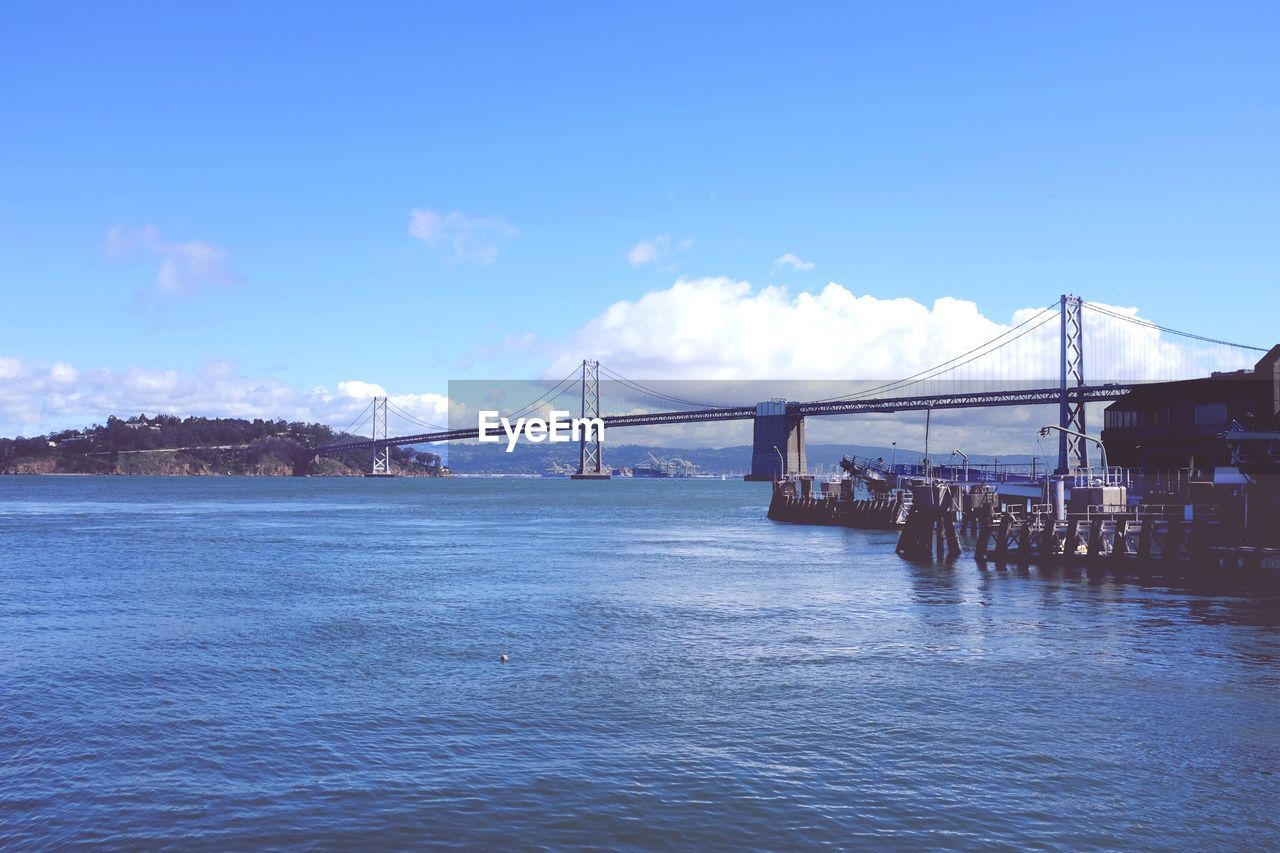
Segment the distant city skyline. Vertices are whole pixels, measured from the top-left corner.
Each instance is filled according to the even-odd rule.
[[[74,427],[140,411],[321,420],[340,425],[380,390],[422,416],[441,411],[450,379],[547,376],[582,357],[599,357],[639,378],[877,378],[896,365],[933,364],[1069,291],[1176,328],[1261,346],[1276,343],[1280,118],[1273,99],[1280,11],[1272,4],[1027,7],[987,4],[895,10],[858,4],[810,4],[797,8],[711,4],[598,9],[389,4],[357,19],[334,7],[228,4],[199,9],[145,4],[11,9],[0,42],[0,79],[7,109],[0,137],[0,278],[7,318],[0,340],[0,435]],[[904,328],[928,330],[902,358],[883,358]]]

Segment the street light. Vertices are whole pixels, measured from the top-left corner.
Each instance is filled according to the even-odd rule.
[[[930,404],[926,410],[925,454],[924,462],[925,466],[925,477],[929,479],[930,475],[929,443],[930,433],[930,427],[932,404]]]
[[[891,471],[896,464],[896,446],[898,442],[894,441],[890,443],[892,447],[891,460]]]
[[[783,455],[777,446],[775,444],[772,449],[777,453],[780,461],[780,476],[785,476],[786,472],[786,464]]]
[[[1103,473],[1103,485],[1107,485],[1107,466],[1105,445],[1100,439],[1083,433],[1067,429],[1058,425],[1050,424],[1042,427],[1039,431],[1040,437],[1047,437],[1050,431],[1053,430],[1097,444],[1100,450]],[[1057,517],[1059,521],[1065,520],[1066,516],[1065,499],[1065,486],[1066,472],[1056,478],[1056,493]]]
[[[1108,468],[1106,458],[1106,449],[1101,439],[1079,432],[1064,428],[1058,425],[1050,424],[1040,428],[1039,433],[1040,437],[1047,437],[1050,430],[1055,430],[1065,434],[1095,443],[1100,449],[1103,472],[1103,480],[1105,485],[1107,477],[1107,472]]]
[[[964,482],[967,483],[968,479],[967,473],[968,469],[968,457],[964,452],[958,449],[954,449],[952,452],[953,461],[956,455],[960,455],[964,461]]]

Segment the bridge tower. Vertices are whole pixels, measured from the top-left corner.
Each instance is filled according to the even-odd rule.
[[[389,438],[387,423],[387,396],[374,397],[372,419],[372,455],[370,472],[365,476],[384,477],[394,476],[391,468],[391,446],[387,442]]]
[[[743,479],[749,481],[775,481],[791,473],[806,473],[807,465],[803,416],[788,413],[788,403],[781,398],[757,404],[753,425],[753,449],[750,472]]]
[[[576,480],[589,480],[610,479],[611,475],[604,467],[602,458],[603,442],[603,431],[584,429],[580,437],[580,464],[577,472],[570,477]],[[600,418],[599,363],[593,360],[584,360],[582,364],[581,395],[581,416],[584,420]]]
[[[1082,299],[1077,296],[1066,294],[1061,296],[1060,306],[1061,320],[1061,371],[1060,375],[1059,424],[1063,429],[1083,434],[1086,432],[1085,405],[1079,394],[1071,391],[1084,385]],[[1085,440],[1059,431],[1058,474],[1069,474],[1072,464],[1080,468],[1088,467],[1088,459]]]

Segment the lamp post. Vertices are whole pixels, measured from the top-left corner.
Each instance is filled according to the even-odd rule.
[[[930,475],[929,442],[932,404],[926,408],[926,414],[925,453],[924,463],[925,465],[925,477],[929,479]]]
[[[1064,428],[1058,425],[1050,424],[1042,427],[1039,431],[1040,437],[1046,437],[1051,429],[1095,443],[1100,449],[1101,459],[1103,470],[1103,485],[1107,484],[1107,473],[1106,452],[1104,444],[1100,439],[1089,435]],[[1065,482],[1067,475],[1063,474],[1057,477],[1055,496],[1055,501],[1058,521],[1066,520],[1065,493]]]
[[[896,446],[898,442],[894,441],[890,443],[892,448],[891,459],[891,470],[893,470],[896,463]]]
[[[786,476],[786,465],[784,456],[776,445],[774,445],[773,449],[778,456],[780,461],[780,478]]]
[[[963,469],[964,473],[963,482],[968,483],[968,457],[964,452],[958,449],[954,449],[952,452],[952,459],[954,460],[955,456],[958,455],[962,457],[964,461],[964,467]]]
[[[1105,446],[1100,438],[1094,437],[1081,432],[1070,430],[1055,424],[1049,424],[1040,428],[1039,433],[1040,437],[1047,437],[1050,430],[1054,430],[1088,441],[1092,442],[1098,446],[1100,450],[1104,484],[1107,478],[1107,472],[1108,468],[1106,460],[1106,451]]]

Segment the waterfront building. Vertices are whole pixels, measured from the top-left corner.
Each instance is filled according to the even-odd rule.
[[[1213,374],[1207,378],[1139,386],[1105,409],[1103,437],[1109,464],[1153,473],[1186,472],[1191,479],[1212,479],[1217,470],[1231,465],[1231,451],[1222,435],[1233,429],[1273,431],[1280,428],[1280,343],[1260,359],[1252,370]]]

